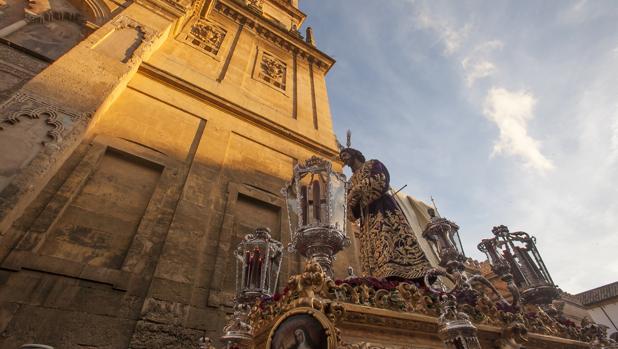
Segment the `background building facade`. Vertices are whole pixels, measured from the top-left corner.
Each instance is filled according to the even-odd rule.
[[[234,265],[232,250],[244,235],[263,225],[271,229],[273,237],[287,244],[289,237],[281,189],[291,176],[293,164],[315,155],[335,161],[337,153],[324,77],[335,61],[317,49],[309,31],[305,39],[298,31],[305,17],[295,1],[204,1],[142,0],[125,3],[111,0],[22,2],[7,0],[0,15],[1,59],[0,171],[0,347],[13,348],[32,341],[62,348],[190,348],[202,333],[217,338],[233,303]],[[282,268],[281,281],[300,270],[300,257],[286,254]],[[357,266],[354,247],[338,258],[336,269],[343,273],[348,265]]]
[[[618,340],[618,282],[614,282],[574,295],[584,306],[592,319],[597,323],[607,327],[608,334],[613,340]]]

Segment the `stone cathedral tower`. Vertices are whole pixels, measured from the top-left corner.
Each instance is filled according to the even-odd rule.
[[[143,0],[0,0],[0,245],[0,348],[16,348],[25,343],[42,343],[61,348],[192,348],[201,333],[217,338],[233,303],[234,263],[231,251],[245,234],[260,226],[270,227],[273,236],[287,245],[290,236],[280,189],[290,177],[293,164],[314,155],[330,159],[337,156],[324,77],[335,61],[317,49],[310,30],[303,37],[298,31],[305,17],[293,0]],[[283,263],[281,280],[300,269],[300,259],[287,253]],[[352,251],[338,259],[337,269],[356,264]]]

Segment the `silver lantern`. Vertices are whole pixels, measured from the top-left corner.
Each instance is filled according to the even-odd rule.
[[[236,291],[237,299],[241,302],[254,300],[263,296],[272,296],[275,292],[280,271],[283,248],[281,242],[272,239],[268,228],[257,228],[253,234],[248,234],[235,250],[236,264]]]
[[[509,266],[515,283],[521,290],[522,299],[525,303],[542,305],[549,304],[559,295],[559,291],[552,279],[536,247],[536,239],[525,232],[510,232],[506,226],[500,225],[492,229],[495,239],[494,243],[498,254],[494,258],[499,265],[504,264],[504,260]],[[505,269],[501,265],[498,269]]]
[[[452,295],[444,295],[441,303],[441,314],[438,320],[439,324],[438,333],[443,342],[446,349],[481,349],[477,334],[477,329],[469,319],[468,315],[457,310],[457,303]]]
[[[463,272],[463,263],[465,260],[465,256],[459,235],[459,226],[450,220],[436,216],[434,208],[429,208],[428,212],[431,218],[430,222],[427,225],[422,234],[423,238],[429,241],[438,254],[440,261],[440,266],[450,269],[461,269]]]
[[[507,287],[512,296],[512,301],[511,305],[515,308],[519,307],[519,304],[521,296],[518,286],[515,284],[513,275],[511,272],[511,267],[508,261],[503,257],[501,248],[500,247],[503,243],[495,237],[488,239],[483,239],[477,246],[480,251],[485,253],[490,264],[492,271],[503,281],[507,284]]]
[[[253,234],[247,234],[235,251],[236,263],[236,297],[233,316],[224,328],[224,333],[222,340],[228,348],[235,348],[248,347],[252,339],[252,329],[248,321],[248,316],[251,306],[257,299],[273,295],[276,288],[281,264],[283,247],[281,242],[272,239],[269,228],[257,228]]]
[[[292,181],[283,190],[287,204],[291,235],[290,252],[296,251],[308,259],[315,259],[329,276],[332,276],[332,265],[335,254],[350,244],[346,232],[346,179],[344,175],[333,171],[331,162],[314,156],[304,162],[294,166]]]

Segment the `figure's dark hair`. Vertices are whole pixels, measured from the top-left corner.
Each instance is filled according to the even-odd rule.
[[[342,155],[342,154],[346,153],[350,154],[353,159],[356,158],[361,162],[365,163],[364,162],[366,161],[364,155],[359,151],[355,149],[351,148],[345,148],[340,151],[340,160]]]

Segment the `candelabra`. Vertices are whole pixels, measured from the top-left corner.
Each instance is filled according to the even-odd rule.
[[[336,254],[349,244],[349,240],[346,234],[346,180],[344,175],[333,171],[332,164],[328,161],[314,156],[303,163],[294,166],[294,174],[292,180],[282,191],[285,195],[288,208],[288,217],[290,225],[291,241],[289,248],[291,252],[297,251],[306,258],[316,260],[328,276],[332,276],[332,264]]]

